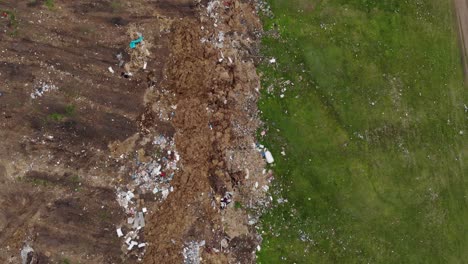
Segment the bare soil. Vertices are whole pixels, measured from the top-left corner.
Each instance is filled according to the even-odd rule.
[[[255,263],[255,249],[261,240],[250,220],[258,218],[252,210],[265,206],[265,194],[261,187],[267,186],[270,175],[263,171],[264,163],[254,146],[256,129],[259,125],[256,106],[260,82],[255,70],[255,61],[261,27],[252,2],[244,1],[220,1],[209,10],[207,1],[174,0],[94,1],[55,1],[54,7],[46,7],[43,0],[0,2],[0,10],[11,12],[0,19],[0,243],[0,263],[21,263],[20,251],[27,244],[35,250],[28,263],[129,263],[141,261],[148,263],[183,263],[183,248],[191,241],[207,241],[201,249],[202,263]],[[116,229],[126,218],[116,199],[116,188],[132,180],[130,175],[135,166],[135,159],[151,159],[149,143],[155,135],[174,137],[182,168],[173,179],[174,190],[163,203],[150,202],[151,198],[145,199],[149,212],[144,237],[148,243],[144,260],[128,255],[116,233]],[[127,47],[136,30],[142,33],[150,49],[144,58],[148,66],[144,70],[134,53]],[[222,210],[221,201],[228,193],[233,195],[232,202]],[[125,69],[132,70],[133,76],[123,77]],[[32,99],[31,94],[39,91],[43,95]],[[123,66],[117,57],[119,53],[125,62]],[[234,208],[234,200],[243,207]]]
[[[0,20],[0,186],[0,263],[21,263],[20,251],[25,243],[31,244],[40,263],[62,263],[67,260],[71,263],[128,263],[132,261],[121,257],[121,243],[115,234],[115,226],[124,218],[115,198],[115,186],[117,182],[128,180],[123,161],[112,158],[112,150],[108,147],[111,143],[124,141],[140,131],[138,120],[145,110],[144,96],[148,87],[146,77],[151,72],[156,82],[162,79],[162,70],[168,54],[167,34],[160,33],[161,17],[174,18],[193,15],[193,5],[187,1],[55,1],[55,6],[49,9],[40,1],[1,1],[0,6],[2,12]],[[148,62],[147,70],[138,72],[134,77],[128,79],[121,77],[116,55],[121,52],[125,60],[129,58],[127,49],[130,38],[127,33],[127,27],[135,23],[153,44],[152,57]],[[32,99],[30,94],[41,87],[41,83],[54,84],[58,89],[45,92],[42,97]],[[7,11],[15,15],[15,23],[11,23],[10,15],[2,16]],[[110,65],[115,71],[114,75],[107,70]]]

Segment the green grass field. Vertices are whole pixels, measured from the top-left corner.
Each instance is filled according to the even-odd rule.
[[[264,18],[265,30],[270,32],[279,31],[281,38],[272,34],[264,38],[263,55],[277,60],[278,64],[266,64],[260,67],[263,77],[263,86],[275,88],[270,94],[265,90],[259,105],[269,129],[263,143],[271,149],[276,161],[274,168],[277,176],[276,197],[288,198],[288,202],[277,205],[263,217],[264,242],[258,256],[261,263],[468,263],[468,205],[465,157],[468,148],[465,143],[467,118],[466,88],[464,87],[456,25],[450,0],[407,1],[403,0],[268,0],[276,18]],[[284,147],[286,156],[279,154]]]

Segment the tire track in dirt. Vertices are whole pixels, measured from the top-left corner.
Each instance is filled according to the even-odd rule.
[[[463,65],[463,69],[465,84],[468,83],[468,25],[468,4],[467,0],[453,0],[457,24],[461,54],[461,60]]]

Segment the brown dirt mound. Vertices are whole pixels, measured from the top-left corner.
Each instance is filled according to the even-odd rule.
[[[172,95],[166,99],[177,108],[172,123],[176,131],[175,140],[181,158],[182,170],[173,180],[175,191],[157,210],[150,220],[150,225],[147,235],[148,241],[154,241],[149,246],[145,263],[181,263],[184,259],[182,253],[188,242],[206,240],[202,255],[205,263],[224,263],[228,262],[251,263],[255,261],[255,249],[259,241],[254,229],[247,225],[248,216],[244,210],[234,208],[233,204],[220,211],[220,201],[228,192],[234,194],[234,200],[254,204],[265,195],[253,187],[257,181],[265,186],[266,176],[261,172],[264,165],[259,153],[253,148],[255,131],[259,124],[256,105],[259,85],[259,79],[256,73],[251,51],[256,50],[257,34],[261,28],[252,3],[242,3],[238,1],[229,1],[229,6],[215,0],[209,3],[217,2],[210,13],[205,6],[201,5],[198,18],[185,18],[173,24],[171,40],[171,56],[167,66],[166,77],[162,85]],[[245,169],[250,169],[250,178],[246,176]],[[220,246],[227,240],[228,246]]]

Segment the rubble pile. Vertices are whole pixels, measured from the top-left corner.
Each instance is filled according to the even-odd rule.
[[[200,242],[194,242],[194,241],[187,243],[186,247],[184,247],[183,252],[184,260],[184,264],[199,264],[201,260],[200,247],[204,247],[205,246],[205,242],[204,240]]]
[[[117,235],[123,242],[122,250],[130,256],[136,257],[138,261],[142,260],[145,253],[147,244],[144,239],[143,229],[146,225],[145,216],[149,213],[142,196],[149,194],[158,202],[165,200],[174,189],[170,184],[173,178],[175,173],[178,169],[177,164],[180,158],[175,148],[175,144],[173,140],[161,135],[154,137],[152,144],[158,150],[153,159],[148,162],[144,162],[136,161],[136,170],[130,175],[131,181],[125,186],[119,187],[117,191],[117,200],[119,204],[124,210],[127,217],[126,222],[121,226],[116,229]]]
[[[46,93],[51,91],[58,90],[58,87],[53,84],[50,84],[46,82],[42,81],[40,81],[37,88],[30,94],[30,96],[33,100],[34,99],[41,97]]]
[[[274,167],[273,155],[267,150],[257,151],[255,135],[261,125],[257,104],[260,93],[260,80],[256,72],[255,64],[258,60],[259,41],[263,30],[255,7],[255,1],[215,0],[199,2],[197,13],[194,17],[174,21],[171,30],[171,56],[166,66],[165,77],[160,87],[155,87],[151,97],[153,115],[168,118],[175,131],[175,139],[183,167],[170,182],[177,188],[158,209],[158,214],[151,215],[151,221],[148,225],[147,233],[151,240],[160,243],[148,245],[147,263],[180,263],[181,259],[186,263],[199,263],[200,259],[209,263],[250,263],[255,262],[257,247],[262,241],[256,226],[263,209],[272,202],[268,194],[270,182],[273,178],[271,172],[265,169],[267,162]],[[204,247],[194,246],[193,241],[205,241]]]

